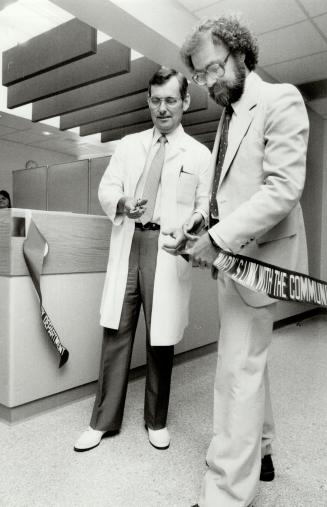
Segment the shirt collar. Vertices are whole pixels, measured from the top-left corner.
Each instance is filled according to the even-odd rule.
[[[183,135],[184,131],[184,130],[181,124],[179,124],[177,128],[172,132],[168,134],[165,134],[169,145],[175,144],[179,140],[181,135]],[[153,130],[152,146],[156,144],[158,140],[161,136],[162,135],[157,128],[158,127],[154,127]]]

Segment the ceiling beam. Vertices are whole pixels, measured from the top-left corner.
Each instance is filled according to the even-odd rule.
[[[151,121],[151,116],[148,107],[138,111],[126,113],[115,117],[110,119],[100,120],[80,127],[80,136],[85,136],[109,130],[126,127],[144,122]]]
[[[60,129],[65,130],[87,124],[96,121],[110,118],[129,112],[136,111],[147,108],[147,91],[142,91],[142,92],[115,100],[91,107],[63,115],[60,118]]]
[[[151,128],[153,125],[152,121],[147,121],[149,122],[144,122],[129,126],[117,128],[107,131],[101,133],[101,143],[112,141],[120,140],[123,136],[142,131]]]
[[[108,79],[89,85],[84,86],[78,89],[62,93],[52,97],[32,103],[32,122],[39,121],[99,104],[125,96],[146,90],[151,76],[158,70],[159,65],[143,57],[131,62],[131,69],[130,73]]]
[[[195,135],[205,133],[212,132],[216,133],[218,125],[219,119],[215,119],[217,120],[202,123],[192,124],[194,125],[185,126],[185,131],[190,135]]]
[[[3,52],[2,57],[2,84],[7,86],[25,79],[84,57],[96,53],[97,45],[96,30],[78,19],[73,19],[54,28],[31,39],[24,44],[20,44]]]
[[[85,136],[115,128],[123,127],[150,120],[151,118],[150,113],[147,107],[141,110],[115,116],[114,118],[108,118],[94,122],[81,126],[80,131],[80,135]],[[187,115],[193,113],[191,112],[206,110],[208,105],[208,98],[206,92],[195,85],[191,84],[189,89],[191,97],[191,101],[189,109],[185,114]]]
[[[327,79],[322,79],[324,80],[314,81],[298,85],[297,86],[301,92],[308,101],[325,98],[327,97]]]
[[[214,141],[216,136],[216,132],[205,132],[207,133],[198,134],[193,137],[198,140],[200,142],[212,142]]]
[[[97,53],[80,60],[61,66],[60,71],[56,69],[41,74],[19,82],[9,86],[7,94],[7,107],[10,109],[16,107],[45,98],[111,77],[129,72],[130,68],[130,49],[113,39],[99,45],[97,49]]]
[[[183,126],[187,131],[187,127],[199,124],[208,124],[211,131],[212,127],[210,123],[214,121],[218,122],[221,114],[222,108],[217,106],[212,100],[209,100],[208,110],[191,112],[183,116],[182,121]],[[115,141],[121,139],[123,136],[141,131],[152,127],[152,121],[145,121],[131,125],[118,127],[110,130],[104,131],[101,134],[101,142]]]
[[[126,0],[92,0],[92,8],[90,8],[89,3],[84,0],[52,0],[52,2],[94,27],[111,36],[122,43],[136,50],[150,59],[163,65],[174,68],[188,74],[187,70],[179,57],[179,50],[185,37],[191,30],[198,20],[193,14],[189,12],[180,4],[174,0]]]

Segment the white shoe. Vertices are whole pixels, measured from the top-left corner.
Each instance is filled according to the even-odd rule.
[[[105,432],[105,431],[96,430],[90,427],[88,427],[86,431],[84,431],[80,437],[78,439],[74,447],[74,451],[81,452],[86,451],[94,448],[100,444],[102,437]]]
[[[170,444],[170,435],[168,430],[167,427],[157,430],[152,430],[154,429],[147,428],[148,432],[148,436],[150,444],[157,449],[163,450],[168,448]]]

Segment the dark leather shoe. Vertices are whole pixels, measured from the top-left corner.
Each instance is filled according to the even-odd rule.
[[[268,482],[274,480],[275,475],[274,468],[272,460],[271,455],[265,455],[262,459],[261,463],[260,480],[263,481]],[[209,466],[207,460],[205,465]]]
[[[268,482],[274,480],[275,475],[274,468],[271,455],[269,454],[263,457],[261,462],[261,466],[260,479],[262,481]]]

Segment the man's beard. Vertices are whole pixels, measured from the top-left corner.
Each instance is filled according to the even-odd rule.
[[[240,62],[236,61],[235,79],[232,81],[221,81],[216,83],[208,89],[210,96],[214,99],[216,103],[224,107],[239,100],[243,93],[244,89],[245,79],[246,75],[244,62]]]

